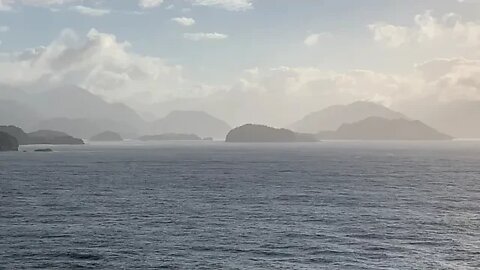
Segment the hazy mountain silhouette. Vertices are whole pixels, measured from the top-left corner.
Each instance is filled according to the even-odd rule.
[[[322,131],[332,130],[336,130],[343,124],[348,123],[352,123],[371,117],[380,117],[388,119],[392,119],[407,118],[402,114],[391,110],[379,104],[361,101],[346,105],[337,105],[329,107],[320,111],[309,114],[301,120],[291,125],[291,129],[298,132],[315,133]]]
[[[231,128],[227,123],[204,112],[200,111],[173,111],[163,118],[152,123],[151,133],[172,133],[195,134],[201,137],[225,138],[225,136]]]
[[[139,140],[146,141],[176,141],[174,140],[182,141],[187,140],[191,141],[202,140],[198,135],[192,134],[169,133],[164,133],[166,134],[154,135],[148,135],[140,137]]]
[[[24,127],[30,127],[37,123],[41,118],[41,114],[32,109],[28,106],[13,100],[0,100],[0,125],[12,125],[12,124]]]
[[[73,137],[63,132],[56,131],[50,130],[39,130],[34,132],[28,133],[28,139],[29,137],[28,144],[42,144],[63,145],[80,145],[84,144],[83,140]]]
[[[12,124],[24,127],[27,130],[47,129],[62,131],[77,137],[87,138],[99,133],[107,129],[117,131],[125,135],[135,136],[140,133],[145,129],[146,123],[134,110],[123,104],[119,103],[108,103],[101,98],[81,88],[73,86],[66,86],[47,91],[28,93],[19,89],[11,88],[4,86],[0,86],[0,99],[4,99],[6,102],[0,102],[0,124]]]
[[[107,131],[100,133],[90,138],[90,141],[105,142],[110,142],[123,141],[123,138],[117,133],[110,131]]]
[[[5,132],[0,132],[0,151],[18,151],[18,149],[19,145],[17,139],[13,136]]]
[[[113,130],[118,133],[122,136],[128,138],[128,137],[132,138],[137,136],[137,134],[141,132],[136,128],[131,126],[127,123],[121,123],[113,120],[107,119],[80,119],[58,118],[51,119],[42,121],[34,127],[38,129],[43,129],[58,130],[66,133],[71,134],[76,137],[83,138],[89,138],[106,130]]]
[[[134,110],[123,104],[119,103],[109,103],[105,101],[100,97],[93,94],[84,89],[73,86],[66,86],[39,93],[33,95],[34,99],[30,105],[39,111],[47,118],[51,118],[60,117],[76,119],[80,118],[103,119],[114,119],[119,122],[134,123],[144,121]]]
[[[23,90],[18,88],[3,84],[0,84],[0,99],[11,100],[19,102],[24,101],[25,101],[31,97],[32,96]]]
[[[309,142],[316,141],[314,135],[298,134],[290,130],[286,129],[279,129],[270,127],[263,125],[248,124],[232,129],[227,135],[225,141],[228,142]]]
[[[449,140],[453,138],[436,130],[417,120],[397,119],[388,119],[377,117],[371,117],[354,123],[344,124],[335,131],[320,132],[318,136],[322,139],[353,140]]]
[[[450,103],[438,104],[409,106],[404,110],[407,114],[423,121],[429,125],[441,131],[451,135],[457,138],[480,138],[480,101],[455,101]]]

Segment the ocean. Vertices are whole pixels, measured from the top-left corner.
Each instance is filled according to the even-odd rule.
[[[203,142],[169,142],[150,144],[132,142],[78,146],[53,146],[53,153],[34,153],[35,146],[23,147],[26,152],[0,153],[0,269],[361,269],[480,269],[480,141],[430,142],[325,142],[313,144],[236,144]]]

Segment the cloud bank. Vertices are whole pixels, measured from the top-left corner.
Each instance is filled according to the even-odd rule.
[[[49,87],[57,85],[71,84],[81,86],[96,94],[103,96],[110,100],[118,100],[137,99],[144,101],[153,98],[163,97],[178,94],[173,89],[181,89],[182,79],[182,67],[167,64],[160,58],[145,56],[130,52],[130,43],[119,41],[114,35],[100,32],[92,28],[85,37],[81,37],[72,30],[64,30],[59,37],[46,46],[9,54],[4,61],[0,61],[0,83],[23,87]]]

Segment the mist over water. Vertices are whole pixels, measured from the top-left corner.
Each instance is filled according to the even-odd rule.
[[[54,153],[0,153],[0,269],[155,269],[159,268],[184,269],[478,269],[480,265],[480,168],[480,142],[447,142],[327,142],[315,144],[232,144],[211,142],[146,144],[142,143],[100,144],[82,146],[57,146]],[[33,147],[22,147],[30,152]]]

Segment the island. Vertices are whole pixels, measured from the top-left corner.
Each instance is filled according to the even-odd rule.
[[[140,137],[139,140],[144,141],[194,141],[201,140],[203,139],[194,134],[190,134],[172,133],[164,133],[166,134],[154,135],[149,135]]]
[[[397,119],[387,119],[379,117],[369,117],[369,118],[353,123],[343,125],[335,131],[319,132],[318,137],[322,139],[341,140],[449,140],[454,139],[450,136],[442,133],[417,120]]]
[[[52,152],[54,151],[50,148],[41,148],[43,149],[37,149],[33,151],[35,152]]]
[[[13,136],[9,134],[4,132],[0,132],[0,151],[18,151],[19,145],[19,144],[16,138]]]
[[[6,133],[15,138],[19,145],[24,145],[29,144],[29,136],[20,128],[16,126],[10,125],[8,126],[0,126],[0,132],[2,132]]]
[[[123,141],[123,139],[119,134],[112,131],[105,131],[90,138],[90,141],[103,142],[116,142]]]
[[[82,145],[84,144],[83,140],[73,137],[65,133],[57,131],[49,130],[41,130],[33,132],[27,134],[29,139],[28,144],[39,144],[60,145]]]
[[[253,143],[276,142],[286,143],[291,142],[316,142],[317,140],[314,135],[308,134],[296,133],[290,130],[286,129],[279,129],[263,125],[247,124],[233,129],[226,135],[226,142],[245,143]]]

